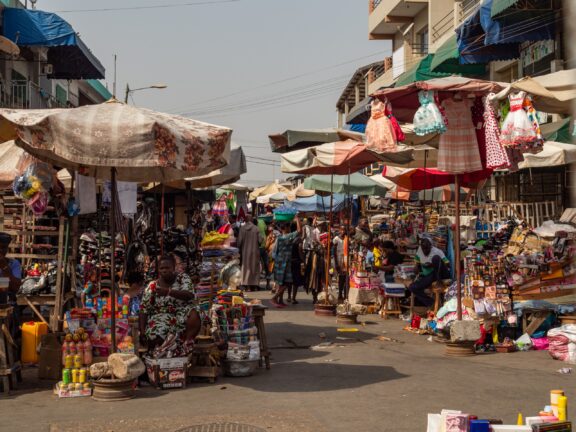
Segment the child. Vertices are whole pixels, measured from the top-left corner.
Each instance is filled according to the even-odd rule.
[[[140,308],[144,285],[144,277],[142,273],[136,272],[131,272],[127,277],[127,282],[129,287],[127,291],[126,295],[129,299],[129,316],[139,316]]]

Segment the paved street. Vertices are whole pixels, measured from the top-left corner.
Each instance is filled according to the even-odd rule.
[[[387,431],[404,432],[425,431],[427,412],[439,412],[442,408],[459,409],[484,417],[501,418],[512,424],[519,409],[526,415],[537,412],[549,399],[549,389],[565,389],[573,399],[576,375],[562,375],[556,372],[563,364],[553,360],[544,352],[483,355],[465,359],[443,358],[443,346],[402,330],[402,323],[394,320],[384,322],[376,315],[364,317],[365,325],[358,325],[359,333],[338,333],[335,319],[314,317],[309,300],[304,299],[300,305],[282,310],[270,310],[266,317],[270,345],[274,346],[272,370],[260,370],[251,378],[222,378],[214,385],[192,383],[186,390],[160,391],[149,388],[139,390],[137,398],[128,402],[98,403],[89,399],[59,400],[51,394],[46,384],[41,391],[32,380],[35,370],[28,371],[29,380],[8,400],[3,400],[0,405],[7,431],[115,431],[176,431],[187,426],[224,421],[246,424],[273,431]],[[307,348],[321,342],[322,331],[334,345],[318,352]],[[385,342],[377,339],[381,334],[401,342]],[[575,418],[575,404],[571,404],[570,417]],[[266,293],[258,293],[257,297],[266,298]]]

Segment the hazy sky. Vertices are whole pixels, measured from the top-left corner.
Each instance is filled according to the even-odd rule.
[[[134,104],[156,110],[187,115],[196,119],[233,128],[233,142],[242,146],[249,159],[248,172],[241,180],[252,185],[266,183],[281,177],[280,168],[265,159],[280,160],[279,156],[270,152],[267,135],[289,129],[334,127],[337,121],[335,103],[355,69],[389,55],[389,42],[368,40],[367,23],[367,0],[243,0],[223,2],[219,0],[98,0],[38,0],[37,9],[57,12],[70,23],[106,68],[106,83],[111,91],[114,76],[113,57],[117,53],[117,96],[123,99],[126,83],[135,88],[162,82],[169,86],[164,90],[147,90],[133,93]],[[78,9],[133,8],[141,9],[82,12]],[[208,4],[187,6],[181,4],[199,2]],[[175,7],[151,8],[146,7],[180,5]]]

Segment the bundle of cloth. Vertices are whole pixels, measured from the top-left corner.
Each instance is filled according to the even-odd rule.
[[[548,332],[549,350],[550,355],[555,359],[561,360],[572,364],[576,364],[576,324],[569,324],[553,329]]]

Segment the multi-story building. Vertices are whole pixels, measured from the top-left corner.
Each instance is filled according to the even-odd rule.
[[[391,54],[381,62],[371,64],[357,70],[339,98],[337,105],[339,127],[362,120],[369,101],[363,97],[383,87],[406,84],[413,81],[454,74],[477,77],[502,82],[511,82],[525,76],[535,76],[576,67],[573,53],[568,52],[564,30],[567,24],[563,9],[570,0],[369,0],[368,38],[389,45]],[[493,182],[512,182],[515,193],[506,199],[549,200],[563,201],[567,194],[567,188],[556,185],[569,185],[569,166],[561,169],[529,173],[529,178],[522,171]],[[542,121],[551,121],[553,117],[543,114]],[[534,182],[535,175],[539,175],[537,188]]]
[[[0,44],[0,107],[5,108],[35,109],[65,107],[73,107],[104,102],[111,98],[111,94],[99,80],[104,78],[105,70],[99,61],[80,38],[70,24],[55,14],[32,9],[26,9],[24,4],[15,0],[0,0],[0,33],[2,40]],[[1,48],[14,47],[18,48],[7,49],[3,53]]]

